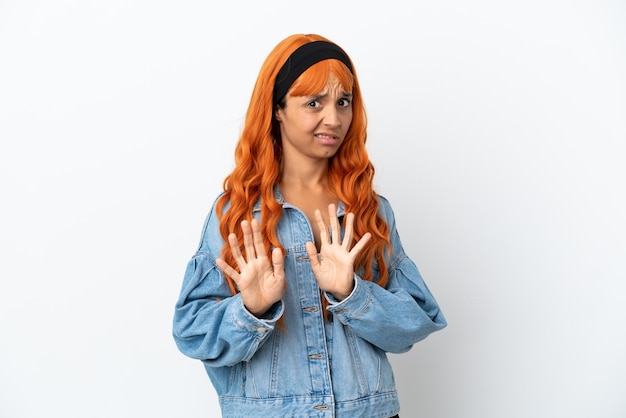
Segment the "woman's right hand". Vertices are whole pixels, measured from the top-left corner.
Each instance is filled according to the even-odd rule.
[[[244,220],[241,224],[244,239],[245,257],[241,254],[238,240],[236,234],[231,233],[228,238],[232,253],[239,271],[229,265],[221,257],[216,260],[218,267],[234,281],[238,288],[245,306],[249,312],[258,317],[262,316],[269,308],[281,299],[286,289],[286,283],[284,271],[284,256],[279,248],[275,248],[272,252],[270,260],[266,252],[259,223],[255,218],[249,222]]]

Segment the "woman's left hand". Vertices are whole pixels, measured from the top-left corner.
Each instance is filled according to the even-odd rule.
[[[341,231],[335,205],[331,204],[328,208],[330,223],[330,234],[325,224],[320,211],[316,210],[315,215],[320,233],[320,242],[321,246],[319,256],[315,244],[311,242],[306,242],[306,248],[311,264],[312,269],[321,290],[332,294],[339,302],[349,296],[354,286],[354,263],[357,255],[365,246],[371,237],[371,233],[365,233],[357,243],[351,248],[354,233],[353,228],[354,214],[349,212],[346,216],[344,237],[341,241]]]

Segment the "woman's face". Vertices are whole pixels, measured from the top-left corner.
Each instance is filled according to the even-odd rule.
[[[343,90],[341,84],[335,75],[331,73],[327,83],[323,90],[314,96],[292,96],[288,93],[285,99],[285,106],[276,110],[276,117],[279,122],[282,141],[282,155],[285,160],[292,158],[297,160],[302,158],[313,159],[328,159],[336,153],[343,141],[352,121],[352,94]]]

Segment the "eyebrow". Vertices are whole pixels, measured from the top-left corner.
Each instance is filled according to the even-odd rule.
[[[305,96],[308,98],[315,99],[320,99],[324,98],[328,96],[328,93],[319,93],[321,94]],[[346,98],[352,98],[354,94],[343,91],[341,94],[341,97]]]

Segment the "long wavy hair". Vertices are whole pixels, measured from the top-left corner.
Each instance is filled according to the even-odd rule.
[[[305,43],[329,40],[316,34],[302,35],[298,34],[286,38],[273,49],[261,67],[251,98],[240,137],[235,150],[235,168],[223,181],[224,193],[218,201],[216,208],[220,223],[220,231],[225,242],[221,257],[232,266],[236,266],[227,238],[230,233],[236,233],[243,253],[243,235],[240,225],[242,220],[251,220],[254,205],[261,199],[261,228],[268,255],[272,246],[284,249],[275,231],[283,208],[274,195],[274,189],[281,179],[282,148],[279,124],[275,117],[275,109],[272,104],[274,83],[278,72],[292,52]],[[328,180],[330,192],[344,204],[346,212],[355,213],[354,236],[356,242],[367,232],[373,234],[370,242],[359,254],[355,263],[355,270],[366,280],[373,280],[372,269],[376,263],[380,272],[376,282],[384,288],[388,279],[386,264],[384,256],[390,245],[388,226],[378,212],[379,205],[377,195],[373,188],[374,167],[370,161],[365,147],[367,120],[357,76],[338,60],[328,59],[317,63],[310,67],[292,84],[289,94],[293,96],[315,95],[323,89],[331,72],[340,80],[344,90],[352,92],[353,116],[350,127],[343,142],[335,155],[329,159]],[[234,295],[237,291],[233,279],[227,277],[228,284]],[[284,106],[284,101],[277,106]]]

